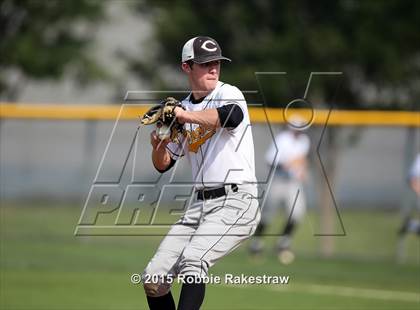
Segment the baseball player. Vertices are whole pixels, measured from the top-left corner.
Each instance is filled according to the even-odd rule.
[[[186,157],[191,166],[195,189],[195,200],[187,209],[179,221],[173,225],[144,271],[143,278],[144,287],[150,309],[175,309],[175,305],[170,289],[172,281],[164,281],[165,277],[172,280],[174,276],[186,278],[182,286],[178,305],[178,309],[199,309],[204,299],[205,285],[200,279],[207,276],[209,268],[218,260],[232,251],[255,232],[260,216],[258,204],[254,159],[254,146],[247,106],[243,95],[239,89],[219,80],[221,61],[231,61],[223,56],[218,42],[209,37],[195,37],[186,42],[182,51],[182,70],[188,78],[191,92],[182,102],[182,107],[175,107],[174,111],[177,121],[184,125],[184,133],[180,138],[178,143],[160,140],[155,131],[151,132],[152,160],[155,168],[162,173],[169,170],[181,157]],[[156,274],[160,281],[145,281]]]
[[[250,244],[249,250],[252,255],[257,255],[261,253],[263,249],[263,241],[261,238],[268,225],[274,217],[279,205],[284,203],[286,207],[286,222],[276,246],[276,250],[280,261],[285,264],[291,263],[294,259],[294,254],[290,251],[291,239],[296,227],[303,217],[306,209],[306,201],[303,189],[303,184],[307,175],[307,157],[310,147],[310,140],[308,136],[300,130],[299,124],[303,123],[303,120],[296,116],[288,124],[289,129],[282,131],[276,136],[275,141],[276,145],[272,144],[265,155],[265,161],[271,166],[274,162],[275,168],[275,174],[270,189],[270,193],[268,202],[262,209],[262,213],[261,220],[256,231],[255,236]]]
[[[410,169],[409,176],[408,175],[409,181],[409,183],[411,188],[417,196],[418,198],[420,195],[420,153],[418,153]]]
[[[420,237],[420,220],[413,214],[416,213],[418,218],[418,212],[420,209],[419,199],[420,195],[420,153],[418,153],[409,171],[408,176],[408,182],[411,189],[414,197],[415,205],[411,212],[406,215],[403,222],[401,227],[398,232],[399,238],[397,248],[397,258],[398,262],[403,262],[405,258],[405,248],[404,244],[407,234],[412,233],[416,234]]]

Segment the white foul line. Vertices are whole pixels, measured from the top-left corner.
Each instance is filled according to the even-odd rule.
[[[420,303],[420,293],[397,291],[374,289],[349,287],[335,286],[312,284],[289,284],[287,285],[224,285],[231,288],[254,288],[267,289],[279,292],[299,292],[323,295],[331,295],[347,297],[351,297],[371,299],[388,300]]]

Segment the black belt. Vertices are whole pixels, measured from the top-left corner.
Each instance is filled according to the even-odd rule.
[[[205,190],[206,189],[198,190],[197,193],[197,200],[202,200],[215,199],[226,195],[226,190],[224,186],[222,187],[213,189]],[[238,185],[236,184],[230,184],[233,191],[233,192],[237,192],[238,190]]]

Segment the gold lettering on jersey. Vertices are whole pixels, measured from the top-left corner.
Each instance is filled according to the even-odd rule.
[[[199,147],[203,144],[209,139],[216,133],[216,129],[208,129],[202,128],[200,125],[193,130],[192,131],[188,130],[185,131],[185,137],[186,135],[188,141],[189,151],[192,152],[197,153]]]

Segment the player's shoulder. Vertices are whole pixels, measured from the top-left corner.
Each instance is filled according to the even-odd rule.
[[[243,99],[244,97],[243,93],[241,92],[239,88],[233,85],[220,81],[219,82],[217,94],[222,97],[226,97],[234,99]]]

